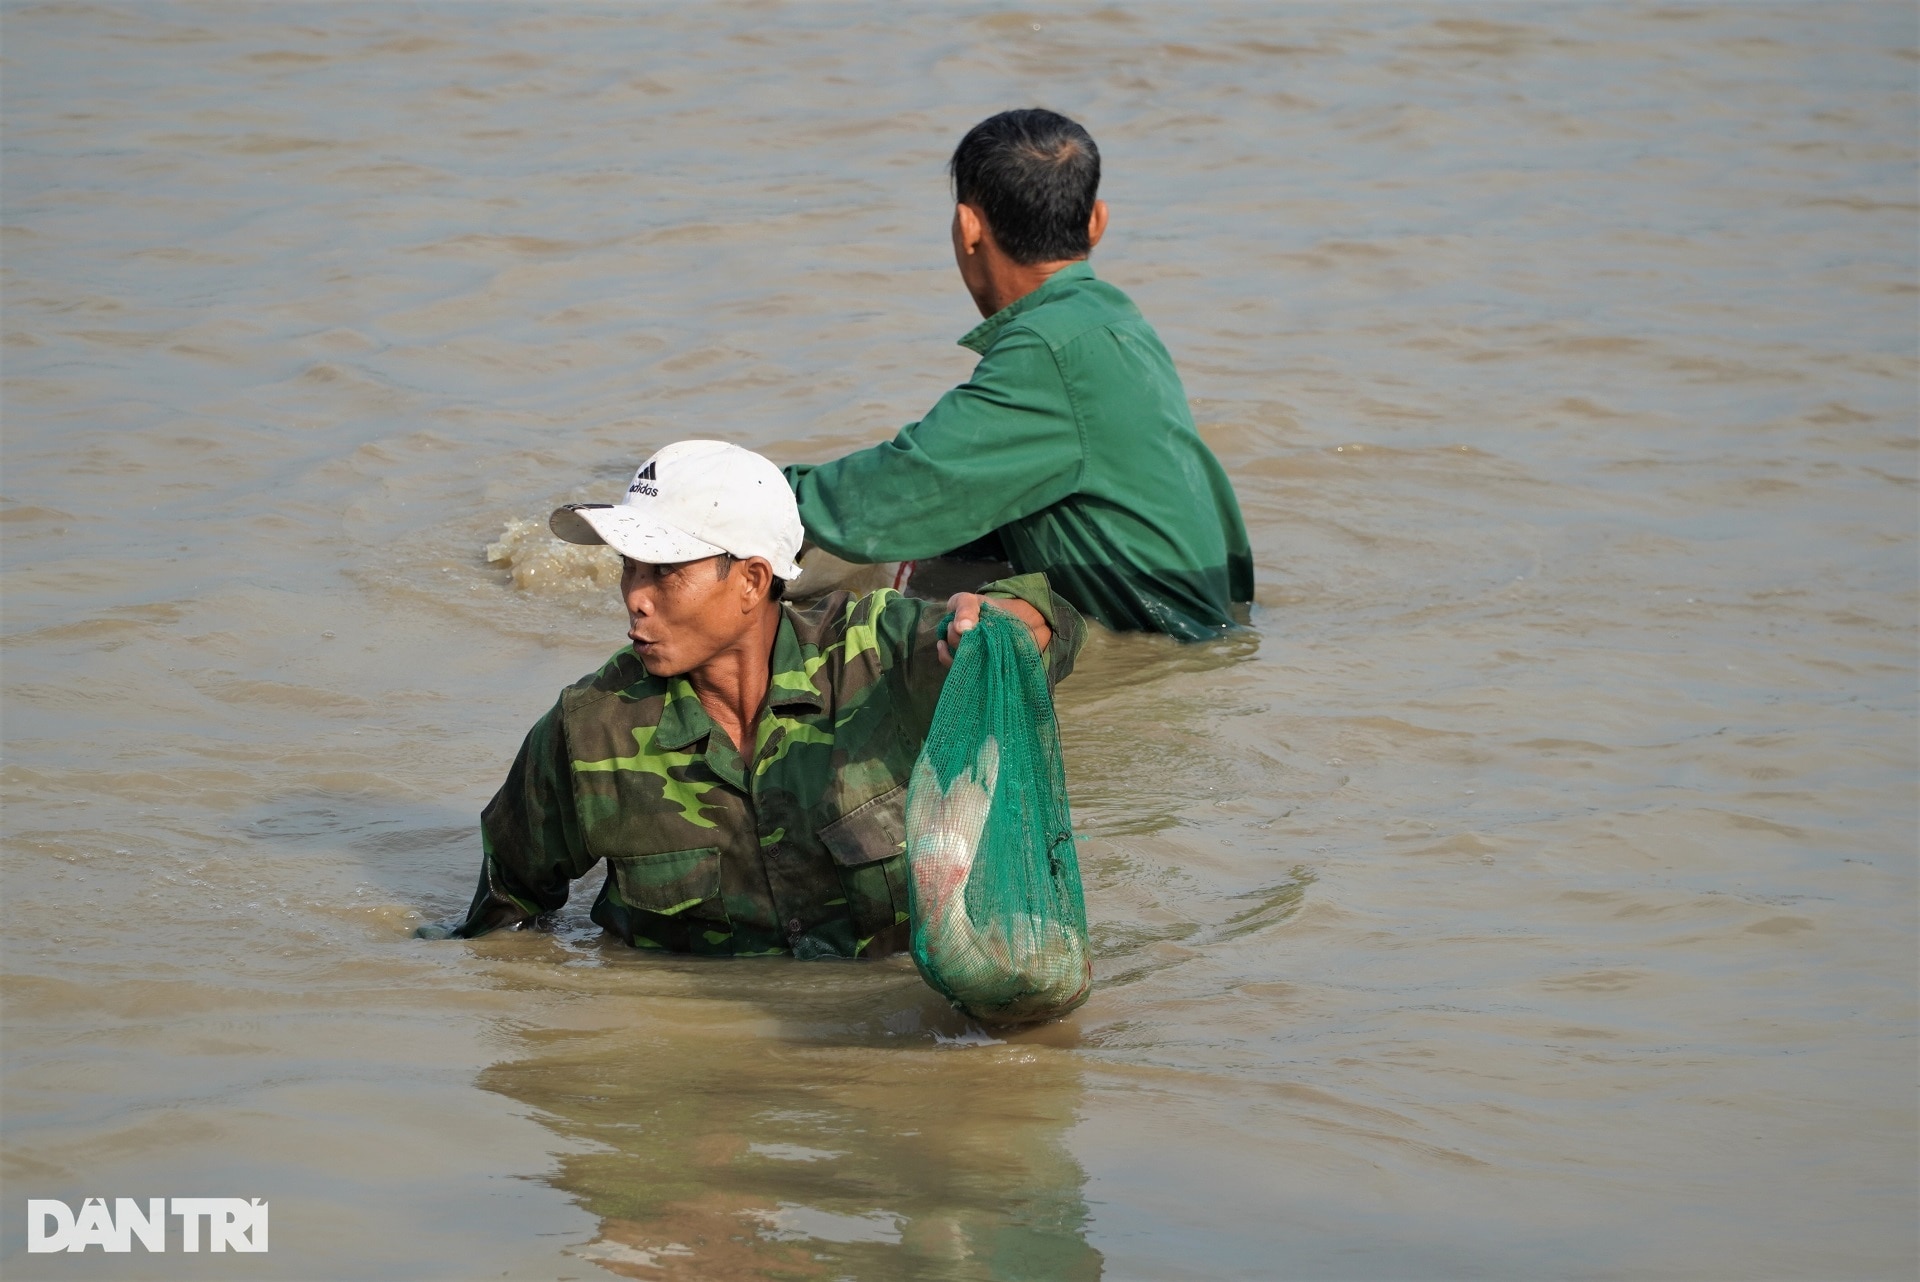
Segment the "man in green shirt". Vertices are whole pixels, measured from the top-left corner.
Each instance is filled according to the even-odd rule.
[[[571,505],[552,514],[554,534],[574,543],[610,545],[621,552],[630,644],[569,688],[530,731],[504,784],[482,815],[483,868],[468,914],[459,924],[421,927],[421,937],[476,936],[554,911],[566,903],[571,883],[604,858],[610,867],[591,918],[630,945],[699,953],[869,957],[905,949],[909,931],[904,809],[906,785],[930,725],[954,644],[978,621],[983,597],[964,593],[940,605],[883,590],[859,598],[838,592],[802,610],[780,600],[803,538],[792,495],[778,469],[757,454],[717,441],[684,441],[663,448],[638,468],[621,503]],[[1086,629],[1037,573],[989,585],[985,595],[1030,627],[1054,682],[1069,673]]]
[[[997,114],[967,133],[949,163],[957,201],[951,234],[960,275],[985,320],[960,342],[982,356],[971,377],[890,441],[825,464],[786,467],[810,541],[834,555],[854,562],[911,561],[957,554],[1045,573],[1057,594],[1112,629],[1157,631],[1190,640],[1216,636],[1236,624],[1234,605],[1252,600],[1252,557],[1236,498],[1224,470],[1197,433],[1173,362],[1153,330],[1122,291],[1096,278],[1085,260],[1107,227],[1107,206],[1097,198],[1100,156],[1082,127],[1048,110],[1028,109]]]

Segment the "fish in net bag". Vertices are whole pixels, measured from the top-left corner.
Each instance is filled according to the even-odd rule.
[[[1009,1024],[1046,1020],[1066,1013],[1086,1001],[1092,978],[1085,914],[1055,714],[1042,659],[1025,624],[989,604],[959,644],[908,788],[907,821],[912,957],[925,980],[963,1012],[985,1022]]]

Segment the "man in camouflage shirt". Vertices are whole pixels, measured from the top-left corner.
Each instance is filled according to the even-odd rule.
[[[631,645],[568,689],[529,733],[502,788],[482,814],[483,866],[477,892],[463,923],[421,928],[424,937],[472,937],[559,909],[571,883],[604,858],[610,867],[591,918],[633,946],[712,954],[856,957],[902,951],[909,937],[904,815],[906,784],[933,716],[953,647],[977,619],[984,597],[964,593],[941,605],[882,590],[861,598],[838,592],[803,610],[779,600],[803,536],[792,493],[773,464],[734,445],[699,441],[671,444],[640,466],[621,505],[573,505],[553,513],[553,532],[571,542],[610,544],[621,552]],[[1030,573],[989,585],[984,595],[1029,625],[1054,682],[1068,674],[1086,632],[1079,614],[1053,596],[1043,575]]]

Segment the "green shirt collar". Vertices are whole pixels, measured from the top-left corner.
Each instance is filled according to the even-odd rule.
[[[826,706],[810,675],[806,653],[797,636],[789,611],[783,604],[770,662],[770,682],[767,700],[768,707],[801,704],[820,710]],[[680,751],[710,734],[714,725],[685,675],[669,678],[655,743],[668,750]]]
[[[1082,260],[1071,263],[1055,272],[1038,288],[1011,303],[983,321],[958,341],[961,345],[984,355],[991,346],[1001,330],[1020,314],[1044,301],[1050,293],[1070,282],[1095,279],[1089,262]]]
[[[767,699],[768,707],[803,704],[821,711],[825,706],[824,699],[816,687],[812,675],[821,665],[816,657],[810,664],[807,652],[798,639],[789,607],[782,602],[781,618],[775,641],[770,663],[770,683]]]
[[[664,705],[654,740],[659,747],[675,751],[682,750],[709,734],[713,728],[713,724],[686,675],[678,675],[668,679]]]

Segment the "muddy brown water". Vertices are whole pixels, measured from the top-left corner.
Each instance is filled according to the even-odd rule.
[[[0,10],[4,144],[4,1173],[0,1261],[8,1277],[1004,1278],[1905,1277],[1916,1267],[1916,12],[1910,4],[1049,5],[139,4]],[[578,894],[556,930],[426,946],[408,931],[463,906],[477,867],[476,818],[532,719],[621,640],[600,571],[509,530],[567,499],[602,498],[659,442],[715,434],[794,460],[878,441],[966,374],[972,311],[950,265],[941,162],[961,130],[995,108],[1038,100],[1083,118],[1104,148],[1114,228],[1094,260],[1159,326],[1245,506],[1260,569],[1253,631],[1207,646],[1098,635],[1061,701],[1098,966],[1093,1001],[1062,1024],[993,1041],[948,1014],[906,964],[691,963],[602,943]],[[267,1255],[25,1255],[27,1197],[268,1197]]]

